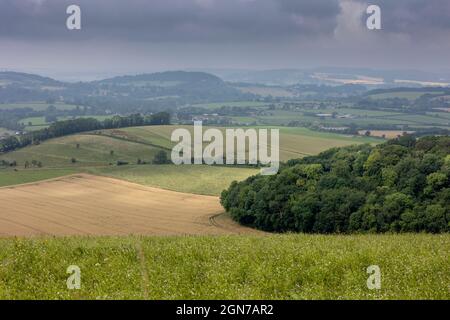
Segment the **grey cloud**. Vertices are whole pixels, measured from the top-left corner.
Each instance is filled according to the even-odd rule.
[[[363,3],[379,5],[382,11],[383,31],[390,33],[396,33],[408,35],[418,40],[433,40],[435,36],[446,36],[450,42],[450,0],[355,0]]]
[[[125,39],[137,41],[177,42],[184,41],[212,42],[229,41],[263,41],[272,42],[292,37],[313,36],[320,34],[332,35],[337,23],[336,18],[340,10],[338,0],[189,0],[77,0],[3,0],[0,4],[0,36],[12,38],[53,39],[72,37],[76,39],[101,38]],[[77,34],[69,33],[65,28],[65,9],[70,4],[79,4],[82,9],[83,30]]]
[[[136,71],[187,67],[252,68],[256,69],[303,67],[326,65],[373,67],[438,68],[449,67],[448,53],[450,49],[450,0],[0,0],[0,68],[34,68],[38,70],[51,68],[58,71],[110,72],[113,67],[122,73],[126,70]],[[364,9],[367,4],[379,4],[382,9],[383,31],[370,31],[365,28],[366,15]],[[82,31],[68,31],[65,26],[67,16],[66,9],[69,4],[79,4],[82,9]]]
[[[60,39],[107,39],[136,41],[171,42],[274,42],[303,37],[314,37],[327,36],[331,38],[338,22],[337,18],[341,11],[340,0],[1,0],[0,5],[0,36],[15,39],[55,40]],[[356,2],[381,5],[382,11],[384,32],[406,34],[413,38],[448,35],[450,31],[450,0],[352,0]],[[79,4],[82,9],[83,30],[77,33],[69,32],[65,29],[66,7],[70,4]],[[363,20],[367,17],[361,14]]]
[[[287,0],[279,0],[280,7],[285,11],[292,12],[303,15],[319,18],[326,16],[330,17],[334,17],[340,13],[340,8],[338,0],[319,0],[309,1]]]

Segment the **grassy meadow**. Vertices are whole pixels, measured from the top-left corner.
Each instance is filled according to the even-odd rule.
[[[253,174],[257,174],[259,170],[251,168],[243,168],[224,166],[211,166],[137,165],[138,159],[147,163],[151,162],[158,151],[165,150],[170,157],[170,150],[176,143],[169,141],[173,130],[181,126],[148,126],[105,130],[101,130],[94,133],[86,133],[66,136],[45,141],[38,145],[33,145],[8,153],[0,155],[0,160],[18,163],[15,171],[9,168],[0,169],[0,186],[4,186],[31,182],[58,177],[67,174],[82,172],[109,176],[142,184],[176,191],[212,195],[217,195],[234,180],[242,180]],[[378,143],[383,140],[368,137],[343,135],[313,131],[305,128],[294,128],[280,127],[280,157],[282,161],[319,153],[329,148],[364,143]],[[31,164],[33,160],[42,164],[42,168],[25,168],[25,162]],[[130,165],[116,166],[118,161],[126,162]],[[192,132],[193,126],[182,126]]]
[[[43,168],[19,169],[15,170],[9,169],[0,169],[0,187],[10,186],[15,185],[34,182],[61,177],[67,175],[79,173],[87,173],[91,174],[111,177],[136,183],[143,185],[181,192],[205,195],[213,195],[218,196],[224,189],[228,188],[232,181],[241,181],[252,175],[259,174],[259,169],[236,167],[196,165],[177,166],[171,164],[167,165],[139,165],[96,167],[53,168],[49,169]]]
[[[433,95],[443,94],[443,92],[433,92],[435,91],[427,92],[421,92],[401,91],[394,91],[396,92],[380,93],[370,95],[371,98],[376,99],[381,99],[400,98],[414,100],[420,98],[422,95],[427,94],[435,94]]]
[[[55,178],[79,172],[79,170],[68,168],[63,168],[59,169],[32,169],[13,171],[14,170],[0,169],[0,187],[29,183]]]
[[[282,102],[272,103],[252,101],[242,101],[238,102],[231,102],[199,104],[194,107],[201,107],[213,111],[224,106],[229,107],[254,108],[248,115],[242,115],[230,116],[235,126],[261,125],[262,126],[291,126],[293,122],[309,125],[319,124],[328,127],[346,127],[354,125],[359,127],[363,126],[367,130],[379,128],[380,125],[389,126],[396,126],[400,131],[402,127],[408,126],[416,128],[425,127],[435,127],[450,128],[450,123],[448,117],[448,112],[438,112],[438,110],[429,110],[425,112],[417,113],[406,110],[392,109],[387,108],[384,110],[370,110],[365,108],[361,108],[356,104],[348,103],[337,106],[326,102],[321,104],[319,108],[308,105],[308,101],[299,101],[298,104],[290,108],[285,109]],[[425,94],[439,95],[445,92],[422,92],[396,91],[392,92],[371,94],[366,97],[377,100],[397,98],[406,99],[413,101]],[[335,117],[316,116],[320,114],[335,114]]]
[[[200,107],[207,108],[212,110],[217,109],[219,109],[224,106],[229,107],[240,107],[244,108],[251,107],[261,107],[266,106],[271,104],[272,103],[253,101],[237,101],[233,102],[219,102],[200,104],[193,105],[193,107]]]
[[[218,195],[234,181],[241,181],[252,175],[260,173],[259,169],[243,168],[238,167],[195,165],[185,165],[177,166],[169,164],[170,165],[141,165],[121,167],[101,167],[88,169],[89,173],[108,176],[140,184],[174,191],[206,195]]]
[[[99,131],[95,134],[80,134],[51,139],[40,144],[26,147],[0,156],[0,160],[16,161],[19,166],[23,166],[25,162],[34,160],[42,162],[43,166],[52,168],[86,166],[105,166],[116,163],[119,159],[136,165],[137,160],[150,161],[158,151],[163,150],[169,151],[176,144],[170,141],[171,133],[180,126],[148,126],[106,130]],[[315,154],[330,148],[363,143],[379,143],[384,140],[369,137],[338,135],[338,134],[317,132],[304,128],[280,128],[280,157],[282,161]],[[191,131],[193,126],[183,126]],[[77,162],[72,162],[73,157]]]
[[[115,164],[118,160],[136,163],[138,158],[145,160],[151,160],[159,149],[129,141],[124,141],[107,137],[87,134],[78,134],[49,140],[37,145],[29,146],[0,156],[0,160],[17,161],[18,166],[22,167],[26,161],[36,160],[41,161],[44,167],[62,167],[97,166]],[[73,157],[76,161],[75,163],[71,162]]]
[[[54,106],[59,110],[71,110],[76,108],[76,105],[63,103],[59,103],[49,104],[45,102],[41,101],[36,101],[38,102],[18,103],[4,103],[0,104],[0,110],[7,110],[25,108],[30,108],[34,110],[35,111],[44,111],[50,106]]]
[[[333,147],[337,147],[365,143],[380,143],[384,140],[370,137],[344,135],[331,133],[319,132],[305,128],[273,127],[262,126],[260,127],[249,127],[254,129],[277,128],[280,130],[280,159],[284,161],[294,158],[300,158],[307,155],[313,155]],[[132,141],[141,142],[167,148],[174,146],[174,143],[170,141],[171,134],[175,128],[187,128],[193,136],[193,126],[150,126],[146,127],[137,127],[103,131],[102,135],[109,135]],[[226,128],[219,128],[225,136],[225,132]],[[205,126],[203,130],[209,129]]]
[[[166,237],[76,238],[0,239],[0,299],[294,299],[449,299],[450,268],[448,253],[450,249],[450,235],[405,234],[401,235],[354,235],[350,236],[334,235],[298,235],[196,237]],[[66,284],[69,275],[65,271],[69,265],[78,265],[81,270],[81,290],[68,290]],[[381,290],[369,290],[366,284],[369,274],[365,271],[369,265],[378,265],[381,270]]]
[[[322,109],[313,111],[309,110],[292,111],[278,110],[271,112],[271,114],[252,117],[231,117],[236,123],[247,124],[267,125],[278,126],[283,126],[293,121],[316,123],[320,120],[321,123],[327,126],[334,127],[348,126],[352,124],[357,124],[360,126],[391,125],[404,126],[406,125],[415,127],[422,126],[428,127],[443,126],[447,127],[450,125],[448,119],[448,113],[440,112],[427,113],[426,115],[412,114],[393,112],[371,111],[367,111],[360,109]],[[341,115],[351,114],[354,118],[345,118],[319,117],[309,113],[331,113],[336,111]]]
[[[28,117],[30,118],[25,118],[20,120],[19,123],[28,126],[41,126],[46,125],[48,124],[45,119],[45,117]]]

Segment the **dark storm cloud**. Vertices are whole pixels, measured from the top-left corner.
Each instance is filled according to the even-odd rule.
[[[272,42],[276,40],[280,41],[294,37],[309,36],[332,36],[337,26],[337,18],[341,11],[340,2],[349,0],[160,0],[1,0],[0,5],[0,37],[7,37],[11,39],[41,39],[55,40],[59,38],[106,39],[141,41],[172,42],[192,41],[197,42],[243,41]],[[400,33],[412,36],[434,33],[438,34],[450,31],[450,0],[353,0],[367,4],[379,4],[382,9],[384,30],[388,33]],[[83,31],[76,33],[70,33],[65,29],[66,9],[69,4],[79,4],[82,9]],[[366,17],[363,13],[362,20]]]
[[[109,72],[113,69],[119,72],[181,68],[250,68],[259,69],[321,66],[319,65],[422,68],[449,68],[450,32],[450,0],[0,0],[0,68],[50,70],[55,73],[65,71],[69,74],[74,71]],[[66,29],[66,7],[71,4],[79,4],[82,10],[82,31],[70,31]],[[366,9],[369,4],[379,4],[382,10],[382,31],[373,31],[366,28]]]
[[[0,36],[12,38],[39,39],[54,39],[68,37],[68,32],[65,28],[65,9],[70,4],[79,4],[82,10],[82,31],[75,36],[82,38],[107,38],[149,41],[204,41],[208,42],[233,41],[273,41],[295,36],[316,36],[321,33],[331,35],[336,26],[340,9],[338,0],[317,0],[313,1],[289,0],[125,0],[2,0],[0,4]],[[71,38],[75,35],[70,33]]]

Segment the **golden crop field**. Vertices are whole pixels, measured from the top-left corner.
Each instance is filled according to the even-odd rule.
[[[258,232],[239,226],[230,220],[215,217],[223,212],[218,197],[182,193],[144,186],[120,180],[83,174],[77,174],[51,180],[12,187],[0,188],[0,200],[2,207],[0,214],[0,236],[32,236],[53,235],[58,236],[81,235],[127,235],[132,234],[155,235],[183,235],[231,234],[245,232]]]

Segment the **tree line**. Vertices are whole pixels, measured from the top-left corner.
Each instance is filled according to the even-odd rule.
[[[280,232],[330,233],[375,232],[428,232],[437,233],[450,231],[450,136],[416,138],[406,135],[377,146],[364,145],[330,149],[318,155],[290,161],[282,167],[276,176],[253,176],[242,182],[235,182],[221,194],[221,203],[234,219],[242,224],[268,231]]]
[[[99,121],[93,118],[80,118],[71,120],[59,121],[53,123],[47,128],[31,132],[18,136],[11,136],[0,141],[0,152],[8,152],[34,144],[38,144],[43,141],[54,138],[77,133],[96,130],[138,126],[155,125],[170,125],[170,114],[166,112],[161,112],[150,115],[133,114],[128,116],[115,116],[109,119],[105,119],[104,121]]]

